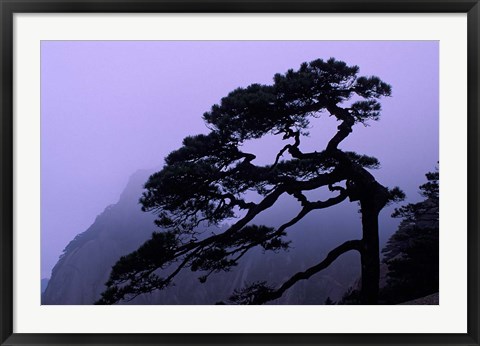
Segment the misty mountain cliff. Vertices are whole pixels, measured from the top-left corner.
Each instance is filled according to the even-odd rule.
[[[45,290],[48,284],[49,280],[49,278],[43,278],[41,281],[41,291],[42,295]]]
[[[149,174],[145,171],[139,171],[131,177],[117,204],[108,206],[95,220],[93,224],[84,232],[78,235],[67,245],[54,268],[48,285],[42,297],[42,304],[92,304],[98,297],[103,288],[103,284],[107,279],[112,265],[123,255],[134,250],[148,238],[155,229],[153,222],[154,216],[146,213],[142,213],[138,204],[139,189]]]
[[[197,279],[201,274],[186,270],[178,276],[174,285],[164,290],[142,295],[127,304],[214,304],[220,301],[226,301],[233,292],[248,283],[256,281],[266,281],[271,284],[280,285],[298,271],[304,270],[322,260],[328,251],[346,239],[358,237],[360,231],[358,214],[355,210],[356,205],[339,208],[334,208],[321,219],[317,217],[307,218],[288,231],[292,246],[290,250],[277,253],[262,253],[261,249],[253,249],[229,272],[214,274],[203,284]],[[160,230],[153,223],[155,216],[141,211],[138,201],[142,191],[142,187],[152,172],[148,171],[138,171],[130,179],[118,202],[106,208],[86,231],[76,236],[66,247],[54,268],[47,288],[42,296],[42,304],[92,304],[99,299],[112,267],[119,258],[135,250],[155,232]],[[327,269],[306,281],[300,281],[280,298],[270,304],[323,304],[328,297],[334,300],[339,299],[358,277],[360,272],[358,253],[346,253]],[[267,225],[278,223],[285,211],[281,208],[260,218],[260,222]],[[283,208],[289,209],[289,204],[284,204]],[[345,217],[345,212],[353,217]]]

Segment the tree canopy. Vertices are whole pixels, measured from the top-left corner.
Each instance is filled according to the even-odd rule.
[[[167,155],[163,169],[149,177],[140,201],[143,211],[155,213],[159,231],[137,250],[121,258],[114,266],[99,304],[112,304],[124,300],[130,300],[141,294],[168,287],[180,271],[187,269],[199,273],[199,282],[205,282],[213,273],[231,270],[250,249],[260,246],[267,251],[278,251],[288,248],[287,229],[312,212],[338,204],[347,199],[360,202],[362,217],[363,239],[346,241],[331,251],[324,260],[303,272],[299,272],[278,287],[260,281],[235,292],[227,302],[237,304],[262,304],[279,297],[297,281],[308,278],[328,266],[340,255],[353,249],[362,254],[362,272],[366,303],[375,302],[378,292],[378,214],[388,201],[402,198],[403,194],[398,188],[389,190],[378,183],[367,169],[379,168],[379,161],[373,157],[343,150],[338,147],[358,123],[365,125],[380,118],[381,106],[377,99],[391,95],[391,87],[376,76],[359,76],[359,68],[331,58],[326,61],[319,59],[301,65],[299,69],[275,75],[271,85],[254,84],[233,90],[202,116],[210,133],[185,137],[182,147]],[[255,217],[275,204],[282,195],[288,195],[298,201],[301,211],[278,228],[254,224]],[[306,152],[301,149],[302,141],[321,116],[333,116],[340,124],[323,149],[319,144],[317,151]],[[267,136],[278,136],[284,142],[269,164],[261,165],[256,162],[256,154],[242,150],[246,143]],[[325,200],[310,200],[304,192],[321,188],[328,189],[332,196]],[[232,223],[227,229],[212,228],[212,234],[207,235],[199,229],[221,225],[227,221]]]

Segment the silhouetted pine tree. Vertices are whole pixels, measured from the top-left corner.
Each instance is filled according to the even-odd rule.
[[[211,133],[185,137],[182,147],[166,156],[164,168],[150,177],[140,200],[144,210],[158,214],[156,224],[162,229],[135,252],[121,258],[114,266],[99,304],[111,304],[171,285],[179,271],[186,269],[199,272],[199,281],[204,282],[215,272],[232,270],[244,254],[252,248],[261,247],[266,251],[280,251],[288,248],[289,242],[285,240],[286,230],[311,213],[341,203],[347,199],[359,202],[361,207],[363,239],[347,241],[335,248],[319,263],[278,285],[256,282],[236,290],[227,302],[238,304],[262,304],[278,298],[296,282],[309,278],[327,267],[345,252],[353,250],[360,252],[362,265],[362,302],[375,305],[378,297],[379,267],[378,214],[388,202],[402,197],[402,192],[397,188],[390,190],[380,184],[365,168],[374,169],[379,167],[378,159],[343,150],[338,146],[352,133],[354,125],[379,120],[381,107],[378,98],[391,95],[391,87],[375,76],[358,76],[359,68],[331,58],[327,62],[320,59],[301,65],[298,70],[275,75],[272,85],[253,84],[245,88],[236,88],[202,116]],[[302,210],[289,221],[277,228],[252,224],[256,216],[270,208],[285,194],[297,200]],[[310,152],[302,151],[301,143],[313,125],[311,121],[324,115],[332,116],[340,123],[336,131],[327,141],[326,147]],[[285,142],[278,149],[276,156],[269,165],[257,165],[255,154],[244,151],[244,143],[266,136],[278,136]],[[235,218],[235,222],[224,232],[207,236],[195,231],[201,223],[217,225]],[[333,196],[325,200],[310,200],[304,192],[321,188],[330,192]]]

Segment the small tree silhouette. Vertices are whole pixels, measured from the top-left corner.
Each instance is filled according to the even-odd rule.
[[[142,210],[157,213],[156,224],[162,229],[136,251],[121,258],[114,266],[99,304],[111,304],[124,300],[130,300],[143,293],[166,288],[183,268],[202,272],[199,280],[204,283],[212,273],[231,270],[251,248],[259,246],[266,250],[276,251],[288,248],[289,242],[285,240],[286,231],[308,214],[340,203],[347,199],[359,202],[361,208],[363,239],[347,241],[330,251],[325,259],[307,270],[297,273],[277,288],[262,281],[236,290],[228,302],[238,304],[262,304],[278,298],[298,281],[308,278],[326,268],[342,254],[352,250],[358,251],[361,256],[362,286],[362,303],[375,305],[378,297],[379,263],[378,215],[388,201],[402,198],[403,194],[398,188],[389,190],[377,182],[367,170],[380,167],[376,158],[342,150],[338,146],[351,133],[354,125],[379,120],[381,107],[378,98],[391,95],[391,87],[376,77],[358,76],[359,68],[331,58],[327,62],[320,59],[301,65],[297,71],[289,70],[284,74],[275,74],[273,85],[253,84],[245,88],[237,88],[202,116],[211,133],[185,137],[183,146],[166,157],[163,169],[150,177],[141,198]],[[301,206],[301,211],[289,221],[277,228],[252,224],[255,217],[275,204],[282,195],[293,196]],[[324,149],[311,152],[302,151],[301,144],[314,120],[322,115],[334,116],[340,124]],[[256,154],[240,150],[245,142],[268,136],[281,136],[284,143],[270,165],[255,165]],[[223,232],[206,237],[197,230],[201,224],[216,225],[236,217],[236,222]],[[321,188],[328,189],[334,196],[325,200],[311,201],[304,192]],[[253,194],[261,201],[254,202]],[[340,107],[345,102],[348,106]]]
[[[381,299],[390,304],[395,304],[423,297],[430,294],[438,292],[439,288],[439,174],[438,170],[426,173],[427,182],[419,187],[420,193],[426,199],[417,203],[410,203],[395,210],[392,216],[403,219],[398,229],[390,238],[382,252],[385,254],[383,262],[388,265],[387,284],[381,293]]]

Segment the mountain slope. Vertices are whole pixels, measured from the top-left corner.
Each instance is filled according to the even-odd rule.
[[[154,215],[139,212],[138,198],[130,198],[140,195],[139,190],[150,173],[146,171],[139,171],[132,176],[117,204],[107,207],[96,219],[94,223],[84,232],[80,234],[68,244],[58,262],[53,269],[51,278],[42,298],[42,304],[92,304],[103,289],[103,284],[107,280],[111,267],[120,256],[134,250],[148,238],[155,229],[153,223]]]

